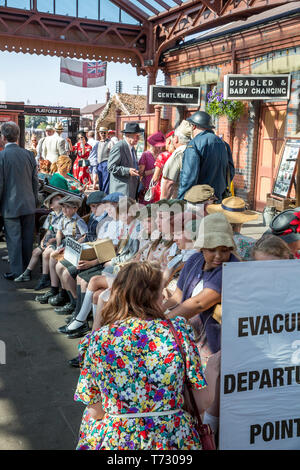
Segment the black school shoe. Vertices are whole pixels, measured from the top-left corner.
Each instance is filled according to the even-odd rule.
[[[49,291],[48,291],[43,294],[39,295],[35,297],[35,301],[40,302],[42,304],[47,304],[49,299],[55,296],[51,290]]]
[[[68,361],[69,365],[72,367],[79,368],[80,366],[79,362],[79,358],[77,357],[74,358]]]
[[[73,313],[75,309],[76,305],[75,307],[74,304],[70,303],[68,303],[64,305],[65,306],[55,308],[54,310],[57,314],[62,315],[68,315]]]
[[[62,334],[66,334],[68,338],[72,338],[71,339],[75,338],[79,338],[85,335],[90,329],[89,325],[87,321],[81,323],[83,324],[79,327],[73,330],[68,330],[68,325],[65,325],[59,328],[58,327],[58,332]]]
[[[68,296],[63,293],[59,292],[59,293],[50,299],[49,299],[48,303],[51,305],[56,307],[61,306],[65,306],[68,302],[69,299]]]

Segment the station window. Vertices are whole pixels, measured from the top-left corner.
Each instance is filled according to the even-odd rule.
[[[28,11],[31,7],[30,2],[31,4],[30,0],[4,0],[0,1],[0,6],[5,6],[13,8],[24,9],[28,9]]]

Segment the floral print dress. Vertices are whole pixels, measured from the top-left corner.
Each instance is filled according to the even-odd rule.
[[[79,345],[81,364],[81,371],[74,399],[88,405],[101,402],[105,414],[103,420],[93,420],[85,409],[79,434],[78,450],[138,450],[149,449],[154,450],[201,449],[201,445],[194,421],[190,414],[182,409],[183,402],[184,366],[182,357],[167,322],[161,319],[145,320],[137,318],[130,318],[94,331],[83,339]],[[199,355],[195,344],[193,331],[184,318],[178,317],[172,321],[186,354],[186,368],[189,380],[194,388],[199,390],[206,386]],[[131,413],[147,413],[160,412],[179,409],[174,414],[155,416],[148,415],[133,418],[120,415]]]

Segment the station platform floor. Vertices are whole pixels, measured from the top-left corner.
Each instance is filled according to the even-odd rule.
[[[65,324],[63,315],[57,315],[52,307],[35,302],[34,298],[37,294],[33,289],[39,276],[38,270],[34,275],[34,280],[20,285],[4,279],[1,273],[9,271],[9,264],[1,259],[7,252],[5,243],[0,242],[0,341],[4,342],[6,350],[6,364],[0,364],[0,450],[75,450],[84,405],[73,400],[80,369],[70,367],[67,361],[77,355],[78,339],[70,339],[57,332],[57,328]],[[243,225],[242,234],[259,238],[265,230],[260,216],[259,220]]]

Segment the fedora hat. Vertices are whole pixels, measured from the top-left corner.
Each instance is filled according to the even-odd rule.
[[[208,185],[204,184],[202,185],[196,185],[189,189],[184,195],[184,200],[191,203],[195,204],[198,203],[202,203],[214,198],[214,188]]]
[[[52,132],[54,129],[52,125],[47,125],[45,130],[47,131],[51,130]]]
[[[194,248],[201,249],[205,248],[208,249],[214,249],[220,246],[224,246],[235,249],[235,245],[233,237],[233,231],[231,226],[229,222],[225,216],[221,213],[215,213],[203,217],[200,223],[199,229],[196,240],[194,244]]]
[[[125,128],[120,132],[127,134],[126,133],[130,134],[143,133],[144,131],[139,125],[137,122],[128,122],[125,124]]]
[[[108,128],[104,127],[100,127],[99,130],[99,132],[108,132]]]
[[[55,130],[64,130],[64,128],[61,122],[57,122],[55,125]]]
[[[270,224],[269,229],[264,233],[269,233],[279,237],[283,239],[287,243],[291,243],[300,240],[300,207],[293,209],[288,209],[280,213],[274,217]]]
[[[65,198],[64,197],[60,192],[56,191],[50,194],[50,195],[46,197],[43,203],[49,210],[51,203],[51,202],[53,198],[57,196],[61,196],[61,198]]]
[[[213,204],[209,205],[206,209],[209,214],[218,212],[222,212],[230,223],[242,224],[249,221],[254,220],[258,218],[258,213],[246,209],[246,205],[244,200],[240,198],[235,196],[231,196],[231,197],[223,199],[221,204]]]
[[[157,132],[153,134],[148,137],[147,142],[151,145],[155,147],[164,147],[165,145],[166,140],[164,134],[160,131]]]
[[[196,126],[205,129],[213,129],[214,127],[211,120],[211,116],[207,113],[203,111],[197,111],[188,118],[187,117],[187,121]]]

